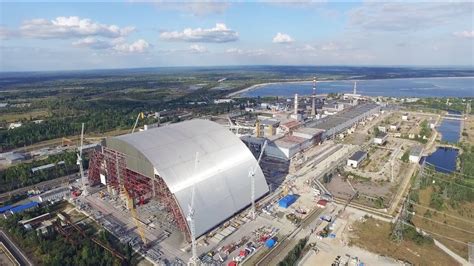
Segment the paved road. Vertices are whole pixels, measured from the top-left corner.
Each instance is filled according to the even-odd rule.
[[[5,246],[12,254],[17,261],[23,266],[24,265],[34,265],[15,244],[1,229],[0,231],[0,242],[2,242]]]

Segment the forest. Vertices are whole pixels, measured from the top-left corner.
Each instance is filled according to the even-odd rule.
[[[23,187],[35,184],[41,182],[76,173],[79,171],[76,162],[77,160],[77,156],[75,152],[66,152],[64,153],[50,156],[43,160],[39,160],[29,163],[21,163],[0,171],[0,193]],[[59,164],[52,168],[38,171],[32,174],[31,168],[52,163],[57,163],[64,160],[65,164]],[[88,160],[84,155],[83,164],[86,170],[88,166]]]
[[[54,212],[64,204],[60,202],[54,205],[48,206],[42,206],[26,212],[9,216],[7,219],[0,219],[0,228],[4,229],[20,246],[24,250],[28,253],[35,264],[42,265],[55,265],[59,266],[66,265],[135,265],[133,255],[133,251],[129,245],[123,245],[112,235],[104,230],[97,231],[93,226],[87,223],[81,223],[80,225],[87,236],[95,236],[99,241],[120,252],[126,259],[121,261],[110,253],[101,247],[71,228],[64,228],[69,234],[68,240],[51,227],[46,234],[39,234],[34,230],[27,230],[18,222],[23,219],[29,219],[48,212]]]

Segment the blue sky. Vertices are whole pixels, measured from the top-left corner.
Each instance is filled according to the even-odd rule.
[[[296,65],[465,65],[472,66],[474,62],[474,2],[339,2],[312,2],[302,1],[280,2],[168,2],[164,1],[152,2],[127,1],[100,3],[88,2],[80,3],[52,2],[48,3],[30,2],[0,2],[0,71],[54,70],[174,66],[244,65],[261,64]]]

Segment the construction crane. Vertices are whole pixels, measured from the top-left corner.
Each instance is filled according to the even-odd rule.
[[[194,216],[195,212],[194,208],[195,194],[195,186],[193,182],[192,189],[191,200],[188,206],[188,214],[186,218],[189,223],[191,238],[191,245],[192,256],[189,261],[187,265],[197,265],[199,264],[199,260],[197,254],[196,244],[195,227]],[[197,169],[198,163],[198,158],[199,154],[200,153],[196,152],[194,168],[194,172],[195,174]]]
[[[261,160],[265,149],[267,144],[267,140],[266,139],[262,147],[257,161],[254,167],[251,167],[249,172],[249,176],[251,180],[251,199],[252,207],[251,211],[252,219],[255,219],[256,210],[255,209],[255,173],[259,164]]]
[[[132,217],[137,228],[139,234],[142,240],[145,247],[148,245],[147,239],[146,239],[144,230],[142,226],[140,221],[139,221],[137,212],[134,204],[134,200],[133,198],[127,190],[123,186],[123,190],[127,199],[127,204],[131,212],[132,216]]]
[[[142,112],[140,112],[137,117],[132,130],[131,133],[134,133],[135,130],[137,125],[140,118],[143,119],[144,119],[144,113]]]
[[[83,143],[84,127],[84,123],[82,123],[81,135],[79,151],[77,155],[77,163],[79,166],[80,173],[82,185],[82,194],[83,196],[87,196],[87,190],[86,185],[87,187],[87,181],[85,177],[83,168],[82,159]]]

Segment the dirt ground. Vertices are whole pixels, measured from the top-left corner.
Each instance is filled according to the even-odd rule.
[[[391,152],[390,150],[379,148],[372,148],[369,152],[368,156],[368,160],[365,161],[368,162],[362,165],[361,170],[371,172],[377,172],[381,170],[383,166],[387,161],[389,156],[390,156]]]
[[[371,198],[375,198],[384,197],[384,203],[388,203],[392,197],[395,190],[396,184],[388,182],[379,182],[360,180],[353,180],[355,179],[349,181],[355,190],[359,191],[360,195],[365,195]],[[336,197],[344,199],[350,198],[354,193],[354,192],[348,182],[344,181],[344,177],[335,173],[330,183],[325,184],[326,188]],[[362,203],[371,207],[376,207],[373,201],[367,199],[366,197],[361,196],[354,201]]]
[[[368,218],[367,220],[359,221],[353,224],[353,230],[351,235],[350,244],[361,247],[372,252],[379,254],[382,256],[389,256],[400,260],[407,261],[415,265],[458,265],[457,261],[456,261],[433,244],[418,245],[411,241],[405,240],[397,244],[390,239],[390,235],[392,228],[390,223],[376,220],[372,218]]]

